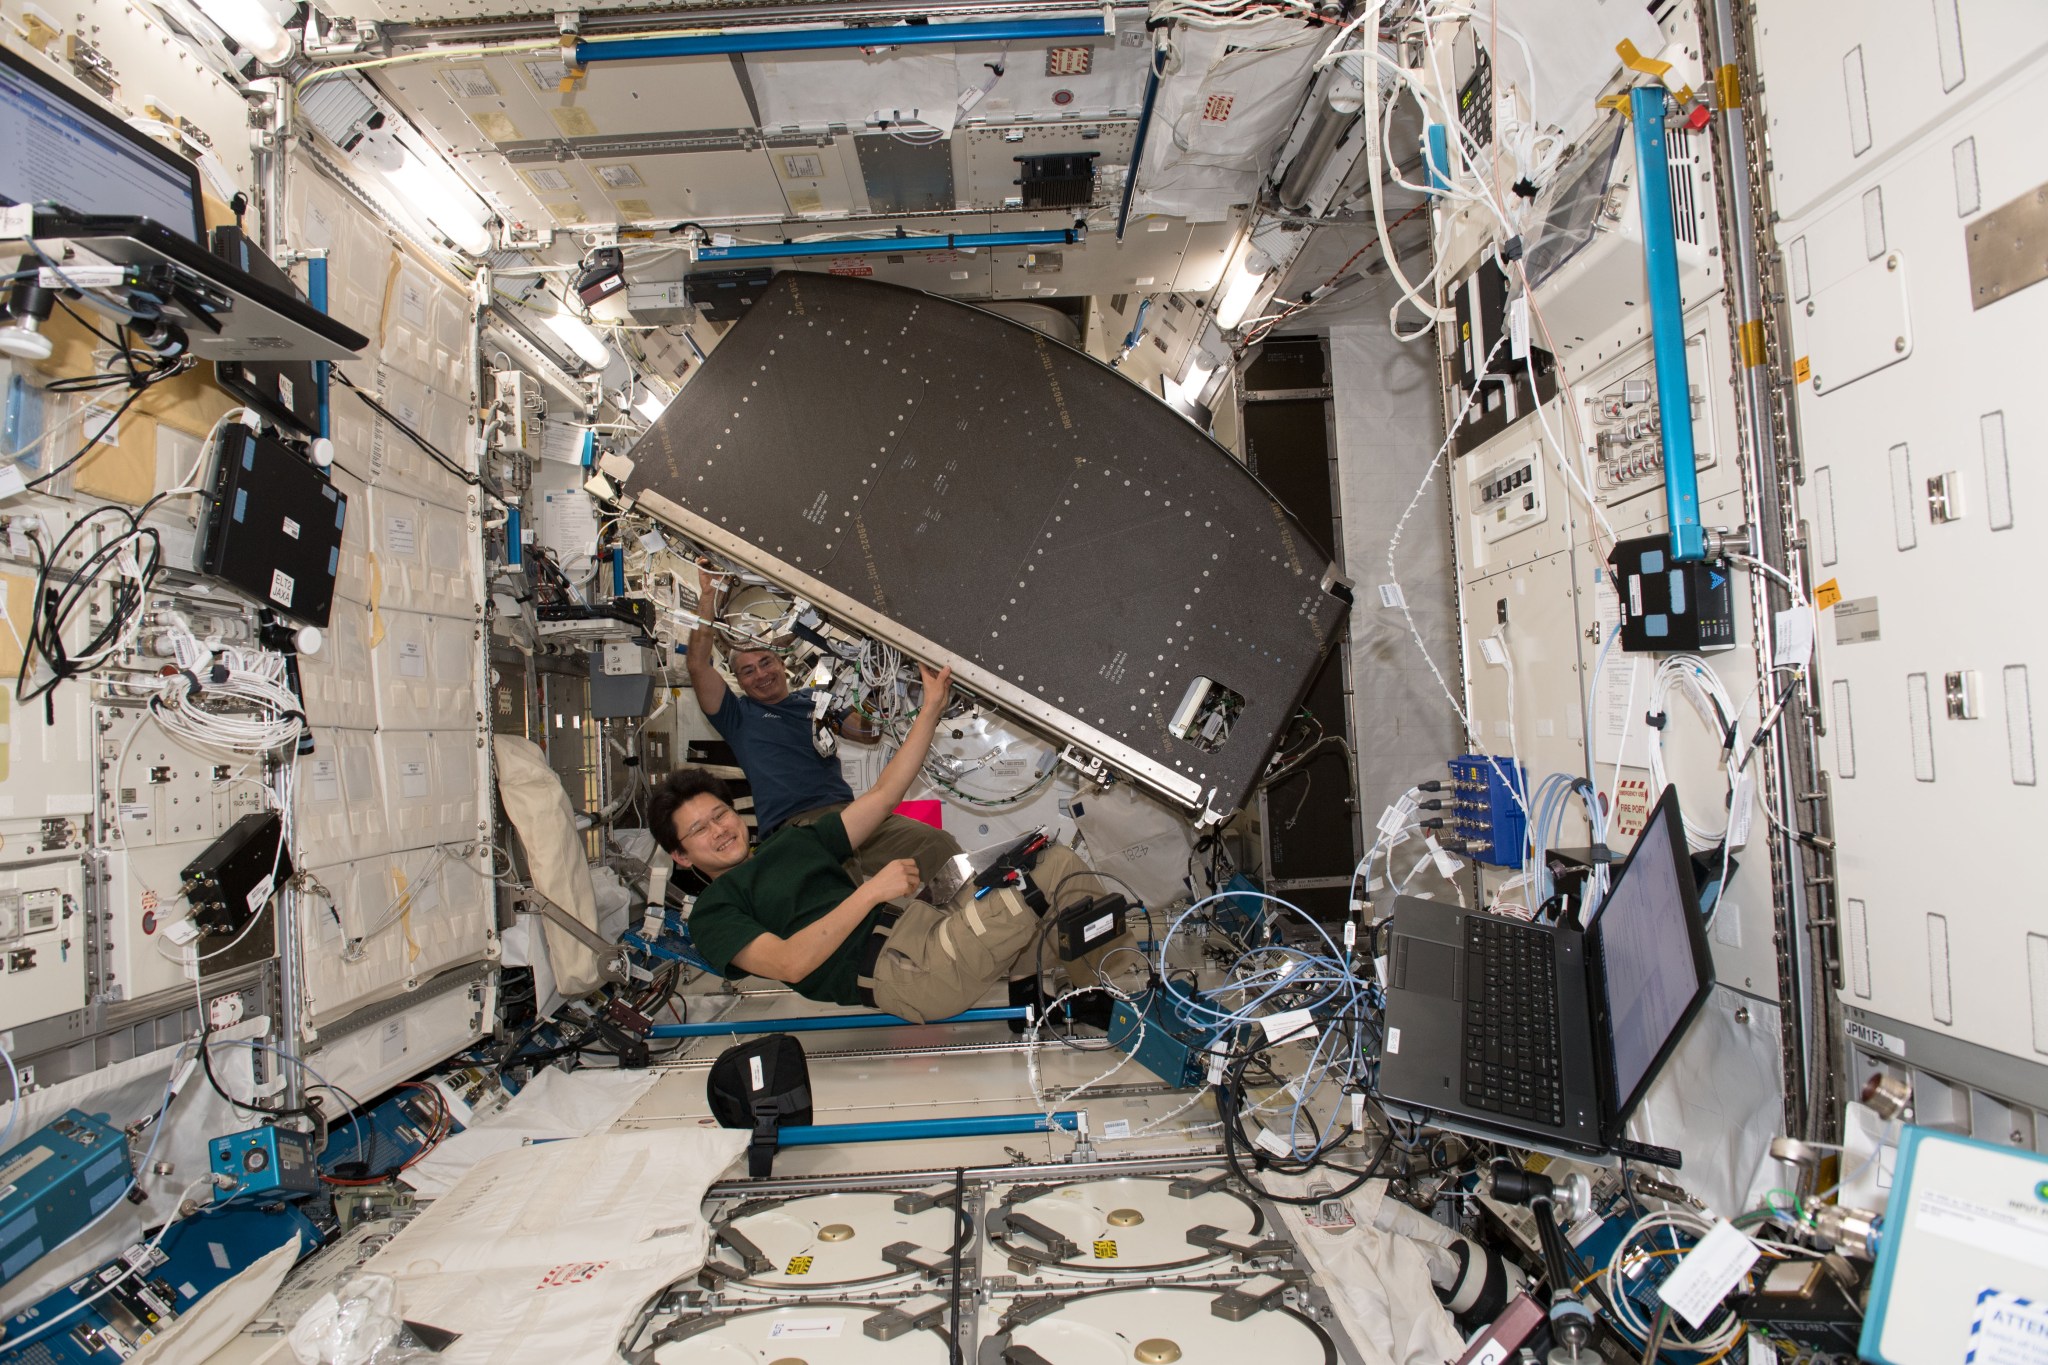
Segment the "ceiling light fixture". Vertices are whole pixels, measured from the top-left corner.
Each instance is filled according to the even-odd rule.
[[[263,0],[197,0],[198,6],[206,16],[231,38],[238,47],[268,66],[280,66],[290,58],[293,50],[292,38]]]
[[[598,334],[580,319],[564,309],[559,309],[553,313],[539,316],[541,321],[551,333],[592,369],[602,371],[612,358],[612,353]]]
[[[1271,271],[1272,263],[1263,253],[1248,248],[1232,268],[1217,305],[1215,319],[1218,326],[1226,331],[1234,329],[1244,318],[1265,277]]]

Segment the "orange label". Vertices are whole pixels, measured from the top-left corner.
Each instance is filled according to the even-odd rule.
[[[1809,378],[1811,371],[1810,363],[1807,357],[1802,356],[1795,361],[1794,368],[1795,383],[1804,384]]]
[[[1827,610],[1842,600],[1843,594],[1835,579],[1830,579],[1816,587],[1814,599],[1815,605],[1819,610]]]

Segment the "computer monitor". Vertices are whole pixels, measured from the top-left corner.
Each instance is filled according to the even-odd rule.
[[[1599,1027],[1616,1116],[1625,1120],[1704,1000],[1713,974],[1675,789],[1666,788],[1589,929],[1599,976]]]
[[[76,93],[26,60],[0,47],[0,165],[0,205],[57,203],[75,214],[149,218],[196,244],[203,244],[203,217],[196,166],[85,96]]]

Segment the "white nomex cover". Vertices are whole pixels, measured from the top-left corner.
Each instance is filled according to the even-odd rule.
[[[667,1285],[701,1268],[710,1237],[700,1209],[708,1187],[726,1173],[749,1139],[741,1130],[689,1127],[618,1132],[529,1146],[486,1157],[364,1266],[364,1273],[390,1275],[397,1283],[402,1317],[461,1334],[438,1358],[445,1365],[577,1365],[618,1360],[618,1339],[647,1301]]]

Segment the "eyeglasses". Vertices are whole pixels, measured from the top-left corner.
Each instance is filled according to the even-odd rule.
[[[736,812],[726,806],[710,816],[696,822],[681,834],[680,841],[686,843],[704,834],[715,824],[721,824],[736,818]]]

